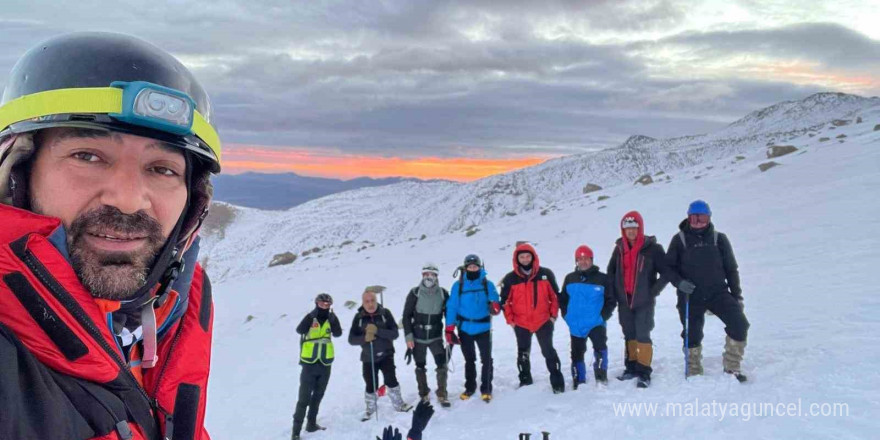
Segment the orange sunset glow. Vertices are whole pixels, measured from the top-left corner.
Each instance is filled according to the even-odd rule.
[[[443,179],[459,181],[469,181],[538,164],[551,157],[523,157],[504,159],[480,158],[452,158],[424,157],[414,158],[382,157],[318,152],[303,148],[278,149],[266,147],[230,145],[224,153],[223,160],[224,173],[239,173],[248,171],[268,173],[292,172],[303,175],[346,179],[366,176],[374,178],[391,177],[412,177],[422,179]]]

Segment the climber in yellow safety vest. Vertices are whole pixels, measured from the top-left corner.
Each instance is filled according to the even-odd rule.
[[[304,317],[296,330],[301,336],[300,365],[302,366],[298,400],[293,418],[292,440],[299,440],[302,427],[308,406],[308,416],[305,429],[308,433],[326,429],[316,423],[318,410],[331,374],[331,364],[334,358],[334,350],[331,337],[339,337],[342,333],[341,326],[337,317],[331,308],[333,301],[331,296],[326,293],[320,293],[315,300],[315,308]]]

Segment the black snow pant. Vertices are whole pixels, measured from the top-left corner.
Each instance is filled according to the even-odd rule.
[[[553,346],[552,339],[554,326],[553,321],[549,320],[534,333],[536,337],[547,368],[550,375],[551,384],[554,389],[564,388],[564,380],[561,371],[561,364],[557,352]],[[529,330],[519,326],[515,326],[514,330],[516,335],[518,352],[518,368],[520,372],[520,379],[521,385],[532,384],[532,378],[530,368],[530,357],[532,334]]]
[[[725,332],[731,339],[742,342],[746,340],[750,325],[744,313],[743,307],[739,303],[736,298],[729,294],[721,294],[717,295],[707,303],[691,301],[689,308],[689,334],[687,344],[689,348],[700,346],[704,336],[703,331],[706,310],[712,311],[725,325]],[[685,313],[685,295],[679,295],[677,306],[683,328],[681,335],[684,341],[686,336],[684,331]]]
[[[651,344],[652,342],[650,334],[654,327],[654,320],[655,304],[645,305],[635,309],[630,309],[626,303],[617,308],[619,320],[625,340],[635,340],[640,343]]]
[[[384,384],[391,388],[395,388],[399,386],[396,376],[396,368],[394,360],[393,354],[379,359],[375,362],[375,370],[376,376],[372,377],[373,367],[369,361],[362,364],[362,372],[366,387],[365,389],[366,393],[371,394],[375,392],[374,384],[379,388],[378,374],[382,373]]]
[[[469,393],[475,392],[476,388],[476,350],[478,349],[482,366],[480,392],[484,394],[492,394],[493,367],[491,330],[475,335],[471,335],[460,330],[459,337],[461,344],[461,348],[465,361],[465,391]]]
[[[442,338],[428,344],[424,344],[419,342],[414,342],[413,357],[417,368],[426,369],[427,353],[430,350],[437,368],[443,368],[446,364],[446,354]]]
[[[319,407],[325,392],[331,373],[331,366],[317,362],[313,364],[302,364],[300,380],[298,400],[293,418],[295,426],[301,427],[306,415],[306,409],[308,406],[308,420],[313,423],[317,418]]]
[[[572,363],[584,362],[584,355],[587,349],[587,338],[589,338],[593,346],[594,351],[607,350],[607,337],[606,326],[600,325],[593,328],[589,333],[586,339],[571,335],[571,357]]]

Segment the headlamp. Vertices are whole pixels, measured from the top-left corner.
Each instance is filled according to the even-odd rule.
[[[109,114],[116,119],[128,123],[180,135],[191,134],[195,104],[188,95],[176,90],[150,83],[141,81],[129,82],[115,81],[110,86],[123,89],[122,112]]]

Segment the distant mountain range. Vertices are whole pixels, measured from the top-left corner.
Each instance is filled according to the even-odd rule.
[[[536,218],[584,204],[596,204],[597,210],[604,207],[603,200],[651,185],[643,190],[647,194],[662,186],[709,179],[746,169],[751,170],[743,178],[758,179],[765,167],[774,166],[768,147],[801,149],[797,156],[813,148],[839,148],[849,144],[880,144],[880,97],[869,98],[837,93],[819,93],[798,101],[783,102],[751,113],[726,127],[711,133],[660,139],[635,134],[617,147],[549,160],[541,164],[465,183],[446,181],[404,181],[392,185],[348,191],[313,200],[281,213],[238,208],[212,209],[203,234],[202,251],[221,279],[226,273],[245,274],[262,269],[277,254],[284,252],[300,253],[300,258],[319,251],[323,257],[356,249],[418,241],[453,233],[471,236],[488,227],[512,228],[507,222],[528,218]],[[279,190],[268,184],[257,191],[258,195]]]
[[[268,210],[285,210],[314,199],[341,192],[355,189],[388,185],[408,181],[418,181],[418,179],[406,178],[391,178],[375,179],[364,177],[348,180],[302,176],[294,173],[270,174],[248,172],[236,175],[222,174],[212,179],[214,186],[214,200],[225,202],[239,206]]]

